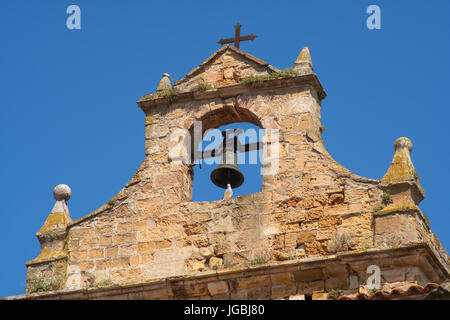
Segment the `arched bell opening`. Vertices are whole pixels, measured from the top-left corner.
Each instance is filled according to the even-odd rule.
[[[228,184],[232,187],[233,197],[260,192],[262,187],[262,177],[261,173],[262,163],[262,150],[257,149],[264,133],[259,119],[247,109],[239,108],[234,108],[233,113],[225,108],[207,114],[200,122],[202,127],[194,130],[194,126],[190,129],[191,137],[201,132],[201,142],[192,138],[191,153],[195,155],[193,170],[193,180],[192,201],[213,201],[222,199]]]
[[[233,197],[260,192],[262,187],[262,182],[263,178],[261,174],[262,162],[262,150],[255,150],[247,152],[241,152],[237,149],[236,152],[230,151],[215,157],[206,158],[196,162],[193,168],[193,182],[192,201],[213,201],[222,199],[228,182],[232,185]],[[232,123],[216,128],[222,132],[229,132],[231,136],[236,129],[241,129],[243,132],[236,137],[242,145],[261,142],[263,131],[261,128],[250,123]],[[211,135],[206,132],[205,137],[197,147],[199,151],[208,151],[216,149],[220,145],[222,141]],[[231,181],[225,180],[231,176]],[[224,163],[224,159],[229,161]]]

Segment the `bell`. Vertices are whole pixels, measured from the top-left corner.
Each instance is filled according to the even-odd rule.
[[[225,189],[227,188],[227,184],[230,184],[231,188],[236,188],[242,185],[244,181],[244,177],[242,173],[238,168],[237,161],[237,154],[232,151],[224,151],[222,158],[222,163],[216,168],[212,171],[210,177],[213,183],[219,187]]]

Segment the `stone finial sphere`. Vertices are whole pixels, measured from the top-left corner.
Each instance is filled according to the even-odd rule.
[[[397,139],[394,144],[394,149],[397,150],[400,148],[407,148],[411,153],[412,149],[412,144],[411,140],[405,137],[401,137]]]
[[[58,184],[54,189],[53,193],[55,200],[59,201],[63,200],[67,201],[70,199],[71,195],[71,190],[68,185],[62,184]]]

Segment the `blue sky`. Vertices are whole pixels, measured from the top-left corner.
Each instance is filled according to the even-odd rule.
[[[450,2],[444,0],[424,1],[291,1],[86,1],[82,0],[24,1],[0,1],[0,139],[0,217],[0,297],[23,293],[26,273],[25,262],[36,257],[40,248],[35,234],[44,222],[54,203],[52,192],[55,185],[65,183],[73,189],[69,204],[72,220],[88,214],[105,203],[127,183],[144,158],[144,114],[135,103],[143,94],[154,92],[163,72],[169,73],[176,79],[180,79],[220,47],[216,42],[221,38],[234,36],[234,23],[242,23],[242,34],[256,33],[258,37],[255,41],[242,43],[241,48],[281,69],[292,66],[303,45],[310,48],[315,70],[328,94],[322,105],[325,145],[332,156],[345,167],[362,176],[378,179],[384,175],[393,157],[393,143],[398,137],[408,136],[414,144],[412,158],[427,196],[420,206],[430,220],[432,227],[446,248],[450,248],[448,229],[450,223],[449,194],[450,168],[448,88],[450,80],[450,46],[448,42]],[[368,30],[366,9],[371,3],[381,7],[381,30]],[[74,3],[81,8],[81,30],[68,30],[66,8]]]

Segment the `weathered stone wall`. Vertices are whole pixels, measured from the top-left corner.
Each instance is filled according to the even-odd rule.
[[[201,76],[218,81],[229,79],[225,74],[232,73],[234,82],[219,83],[228,86],[203,92],[183,92],[164,99],[140,101],[140,106],[146,112],[145,158],[135,175],[123,190],[97,211],[70,224],[66,241],[67,259],[67,290],[118,285],[132,285],[174,276],[195,277],[244,266],[252,268],[260,266],[308,261],[312,259],[323,259],[343,252],[364,253],[371,250],[399,248],[426,241],[434,249],[443,269],[448,268],[448,257],[437,239],[432,234],[420,211],[412,212],[397,201],[410,201],[409,205],[414,207],[421,194],[419,189],[411,193],[411,188],[418,184],[415,173],[410,186],[397,192],[389,182],[359,177],[335,162],[325,149],[321,136],[321,100],[324,94],[314,75],[269,80],[246,85],[237,82],[245,74],[254,75],[267,70],[246,62],[233,51],[226,52],[216,60],[212,59],[202,72],[195,72],[182,83],[186,90]],[[274,173],[263,175],[262,192],[226,200],[207,202],[192,202],[192,166],[184,162],[187,151],[195,147],[188,133],[193,133],[194,121],[202,122],[202,132],[233,122],[250,122],[266,130],[265,139],[269,147],[278,142],[280,151],[269,162],[263,163],[263,167],[275,169]],[[306,276],[300,272],[295,280],[279,288],[284,294],[274,294],[276,287],[270,287],[266,297],[280,297],[287,292],[295,294],[308,291],[298,285],[320,286],[319,291],[335,288],[351,289],[356,286],[354,278],[361,282],[368,263],[363,263],[359,272],[344,266],[321,266],[319,279],[299,279]],[[406,275],[411,265],[403,263],[397,266],[385,264],[386,272],[402,274],[398,277],[386,275],[386,279],[409,279]],[[422,281],[441,278],[435,274],[423,275],[423,268],[412,273]],[[279,130],[276,142],[269,130]],[[392,200],[386,190],[394,190]],[[272,282],[269,275],[260,275],[265,279]]]
[[[180,129],[189,129],[195,119],[202,120],[212,116],[204,130],[222,125],[233,120],[220,116],[220,112],[227,113],[228,99],[164,105],[151,110],[146,121],[146,157],[137,174],[140,181],[123,191],[124,197],[119,196],[112,207],[99,214],[79,222],[70,228],[69,241],[69,289],[105,281],[122,284],[139,282],[162,277],[191,274],[217,268],[225,268],[241,264],[255,264],[328,255],[340,250],[355,250],[373,246],[372,217],[373,208],[379,201],[380,191],[377,187],[378,181],[357,177],[331,159],[324,147],[320,137],[320,104],[312,87],[304,86],[270,91],[256,91],[231,99],[237,111],[245,117],[246,112],[253,113],[265,129],[280,129],[279,169],[276,175],[264,175],[262,192],[225,201],[205,202],[191,202],[192,182],[189,166],[177,161],[170,161],[170,133]],[[339,234],[346,234],[349,240],[340,241]]]
[[[175,88],[182,90],[195,90],[199,83],[209,84],[211,87],[216,88],[239,83],[244,78],[257,75],[268,75],[270,71],[276,69],[269,66],[264,62],[243,52],[238,53],[231,46],[227,46],[230,50],[225,50],[219,54],[215,54],[208,59],[200,66],[190,72],[186,77],[175,84]],[[207,65],[207,68],[203,68],[203,65]]]
[[[302,259],[300,263],[295,260],[281,262],[274,264],[268,264],[244,266],[237,266],[206,271],[191,276],[160,279],[135,284],[116,286],[111,286],[104,288],[90,287],[74,290],[32,295],[24,298],[35,299],[197,299],[207,300],[246,299],[309,299],[318,300],[333,299],[328,295],[334,291],[341,294],[360,293],[370,294],[372,292],[365,284],[371,274],[367,274],[367,267],[371,265],[378,265],[382,270],[382,289],[390,291],[394,288],[402,287],[407,288],[414,283],[424,286],[428,283],[440,282],[442,275],[436,274],[436,268],[429,259],[428,246],[418,245],[380,250],[372,248],[366,252],[345,252],[316,258]]]

